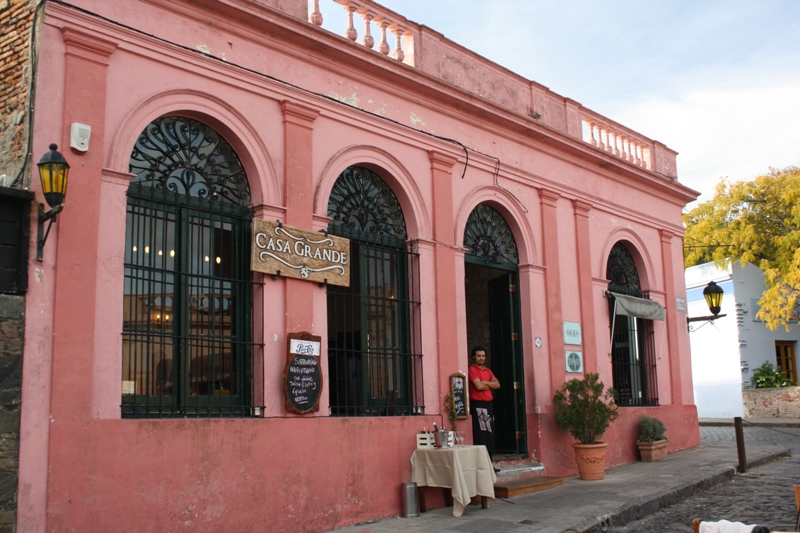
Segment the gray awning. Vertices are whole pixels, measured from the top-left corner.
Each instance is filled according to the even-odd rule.
[[[652,320],[665,320],[665,308],[655,301],[606,291],[606,295],[612,297],[616,300],[615,305],[615,314],[635,317]]]

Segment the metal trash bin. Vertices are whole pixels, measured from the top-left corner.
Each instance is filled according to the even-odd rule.
[[[401,484],[402,517],[419,517],[419,507],[417,485],[415,482],[407,482]]]

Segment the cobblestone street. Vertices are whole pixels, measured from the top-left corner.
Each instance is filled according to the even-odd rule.
[[[760,444],[774,444],[789,448],[793,456],[751,469],[729,482],[719,485],[639,520],[610,530],[617,533],[674,533],[691,531],[692,519],[697,518],[712,521],[724,519],[749,524],[765,525],[772,531],[793,531],[796,513],[793,485],[800,484],[800,428],[754,427],[744,427],[745,443]],[[700,427],[702,444],[726,441],[735,442],[734,427]]]

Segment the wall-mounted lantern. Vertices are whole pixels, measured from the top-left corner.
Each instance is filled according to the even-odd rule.
[[[703,291],[703,294],[712,316],[694,317],[687,317],[687,325],[689,332],[694,331],[690,325],[693,322],[712,322],[718,318],[725,317],[727,314],[720,314],[722,297],[724,292],[722,288],[713,281],[710,281]]]
[[[52,225],[56,220],[56,215],[63,210],[63,202],[65,198],[70,167],[61,153],[57,151],[57,144],[49,144],[49,151],[45,153],[37,165],[45,200],[52,210],[45,212],[43,203],[38,204],[38,227],[37,250],[37,260],[43,260],[43,248],[49,234]],[[44,229],[44,222],[50,220],[45,233]]]

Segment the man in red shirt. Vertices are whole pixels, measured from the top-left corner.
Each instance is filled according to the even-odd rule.
[[[486,358],[485,347],[477,346],[472,349],[471,355],[474,363],[469,368],[469,386],[470,412],[472,416],[473,440],[476,445],[484,444],[491,458],[495,450],[495,436],[493,430],[493,395],[492,391],[500,388],[499,382],[490,369],[485,366]]]

